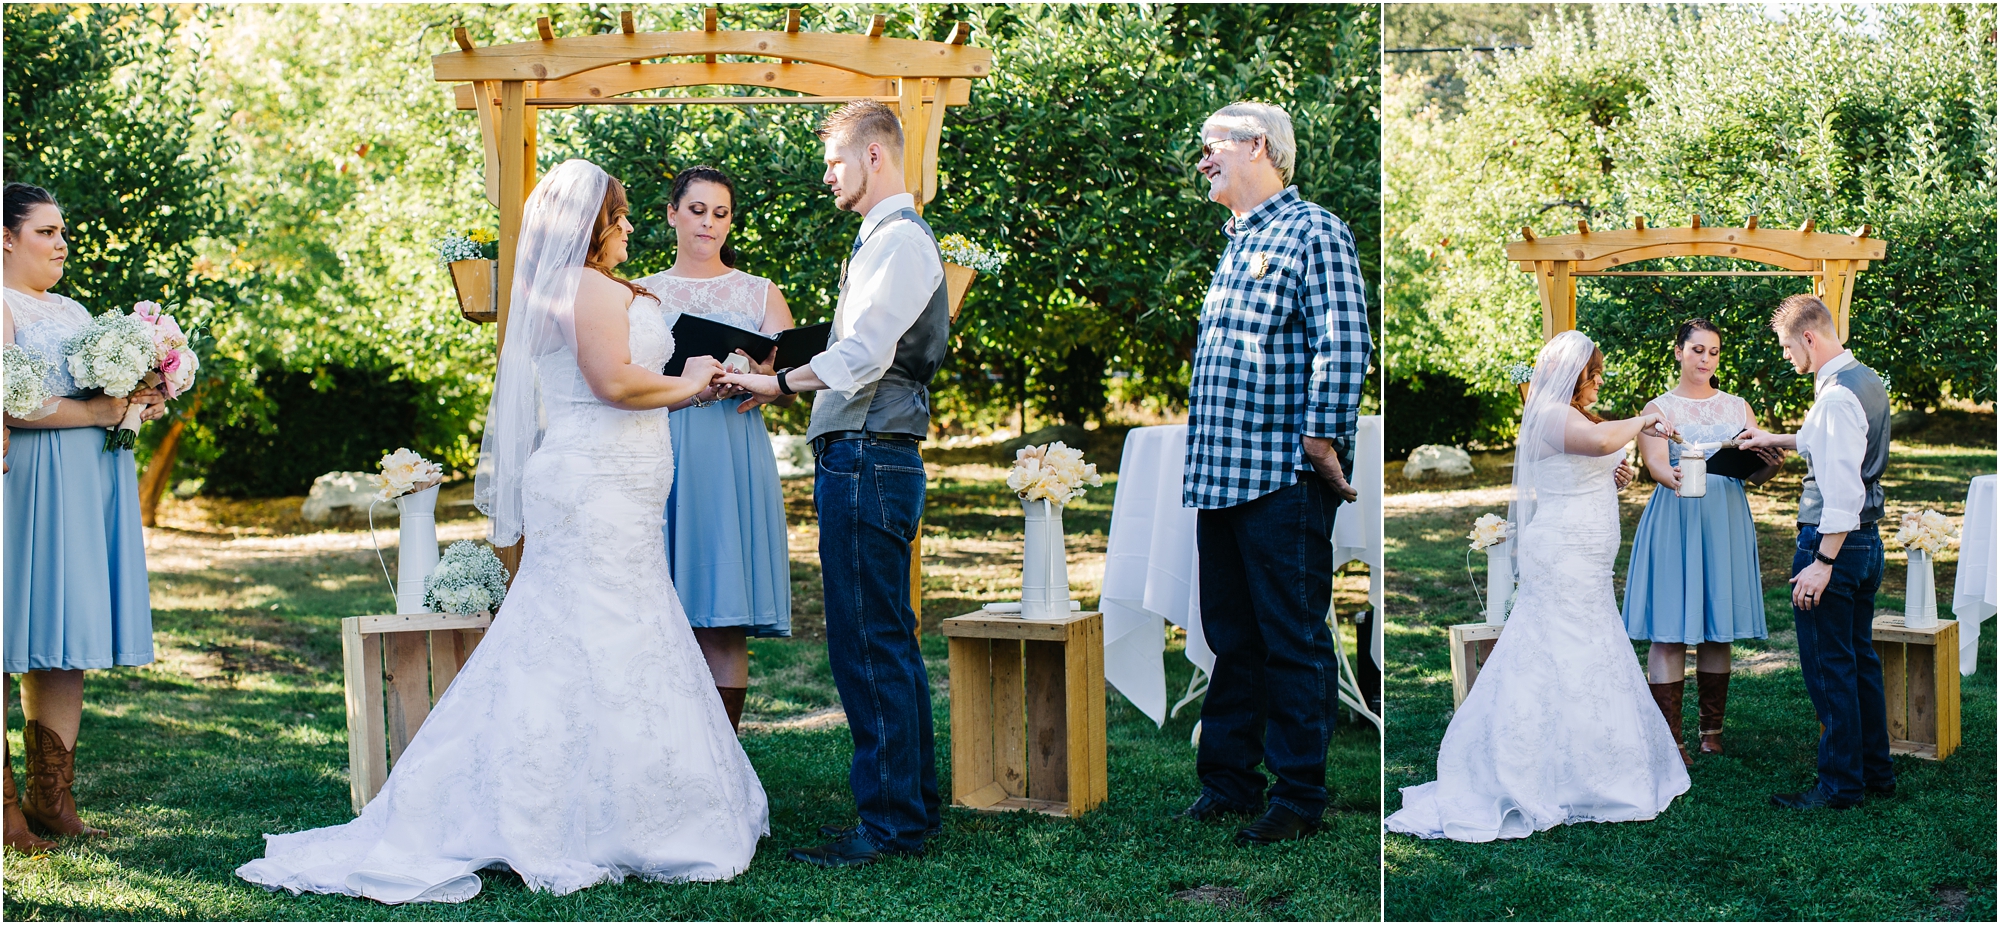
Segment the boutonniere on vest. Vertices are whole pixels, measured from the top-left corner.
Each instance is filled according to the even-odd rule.
[[[1270,259],[1268,254],[1260,253],[1253,256],[1252,269],[1254,278],[1262,280],[1270,271]]]

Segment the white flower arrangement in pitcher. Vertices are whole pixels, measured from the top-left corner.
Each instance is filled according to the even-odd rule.
[[[1910,512],[1902,515],[1900,528],[1894,540],[1897,544],[1909,550],[1919,551],[1934,556],[1945,549],[1958,544],[1958,530],[1945,515],[1929,510],[1925,510],[1920,513]]]
[[[444,476],[440,465],[425,459],[419,454],[407,448],[400,448],[394,452],[386,455],[380,460],[381,472],[377,479],[380,488],[379,499],[386,501],[429,488],[441,483]]]
[[[1468,535],[1471,550],[1483,550],[1503,542],[1510,538],[1513,525],[1498,514],[1488,513],[1481,516],[1475,520],[1472,531]]]
[[[1081,450],[1067,446],[1059,440],[1046,445],[1025,447],[1017,452],[1016,460],[1007,477],[1007,485],[1022,499],[1028,501],[1046,500],[1060,506],[1082,497],[1085,493],[1084,486],[1101,486],[1102,480],[1095,465],[1084,462]]]

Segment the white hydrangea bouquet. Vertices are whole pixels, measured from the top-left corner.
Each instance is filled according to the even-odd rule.
[[[39,415],[43,407],[52,396],[46,386],[46,377],[52,369],[51,365],[32,352],[17,344],[7,344],[0,352],[4,354],[4,410],[7,415],[23,419],[30,419]]]
[[[176,398],[192,385],[200,364],[179,324],[156,302],[140,301],[129,314],[114,311],[95,316],[87,326],[64,344],[63,353],[68,369],[80,388],[101,390],[106,395],[123,398],[142,388],[161,386],[168,399]],[[105,451],[134,448],[143,405],[131,404],[120,424],[108,431]]]
[[[1007,252],[983,247],[962,234],[954,233],[944,236],[938,243],[943,260],[989,275],[998,273],[1012,256]]]
[[[492,613],[497,611],[506,594],[508,573],[490,547],[473,541],[459,541],[450,545],[424,583],[424,605],[430,612],[450,614]]]
[[[1085,495],[1084,486],[1101,486],[1102,480],[1095,465],[1084,462],[1082,452],[1056,441],[1046,445],[1025,447],[1017,452],[1016,460],[1007,478],[1007,486],[1025,501],[1047,500],[1057,505],[1065,505]]]
[[[400,448],[380,459],[381,472],[377,479],[380,489],[379,498],[385,501],[430,488],[441,483],[444,474],[440,465],[427,460],[419,454],[407,448]]]
[[[1909,550],[1918,551],[1934,556],[1943,550],[1956,545],[1958,541],[1958,530],[1945,515],[1929,510],[1925,510],[1920,513],[1914,512],[1905,513],[1901,519],[1901,526],[1895,538],[1897,544]]]

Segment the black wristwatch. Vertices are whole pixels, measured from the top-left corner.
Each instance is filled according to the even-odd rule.
[[[1831,566],[1836,564],[1836,559],[1832,557],[1828,557],[1822,552],[1814,548],[1813,553],[1815,561]]]
[[[786,375],[796,367],[787,367],[776,372],[776,379],[778,387],[781,393],[787,395],[796,394],[794,390],[790,388],[786,380]]]

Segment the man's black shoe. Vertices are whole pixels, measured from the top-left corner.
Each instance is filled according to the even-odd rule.
[[[1257,809],[1249,807],[1244,807],[1226,803],[1204,791],[1197,801],[1178,815],[1197,821],[1209,821],[1228,816],[1250,817],[1256,815]]]
[[[1866,785],[1864,789],[1867,794],[1874,796],[1890,797],[1895,795],[1896,791],[1896,784],[1891,782],[1883,785]]]
[[[838,826],[829,824],[820,826],[817,831],[823,837],[835,840],[845,838],[859,829],[859,825]],[[943,827],[939,826],[926,829],[924,836],[927,841],[940,835]]]
[[[795,848],[788,851],[787,856],[793,860],[826,868],[839,868],[865,866],[878,860],[885,853],[878,849],[860,832],[850,832],[845,836],[817,848]]]
[[[1774,794],[1769,798],[1772,805],[1779,808],[1798,810],[1826,809],[1843,810],[1861,805],[1862,801],[1856,800],[1837,799],[1824,792],[1821,788],[1816,786],[1808,791],[1790,794]]]
[[[1322,826],[1320,819],[1308,819],[1284,806],[1273,804],[1263,814],[1237,833],[1235,841],[1238,846],[1268,845],[1283,841],[1304,838],[1318,831]]]

